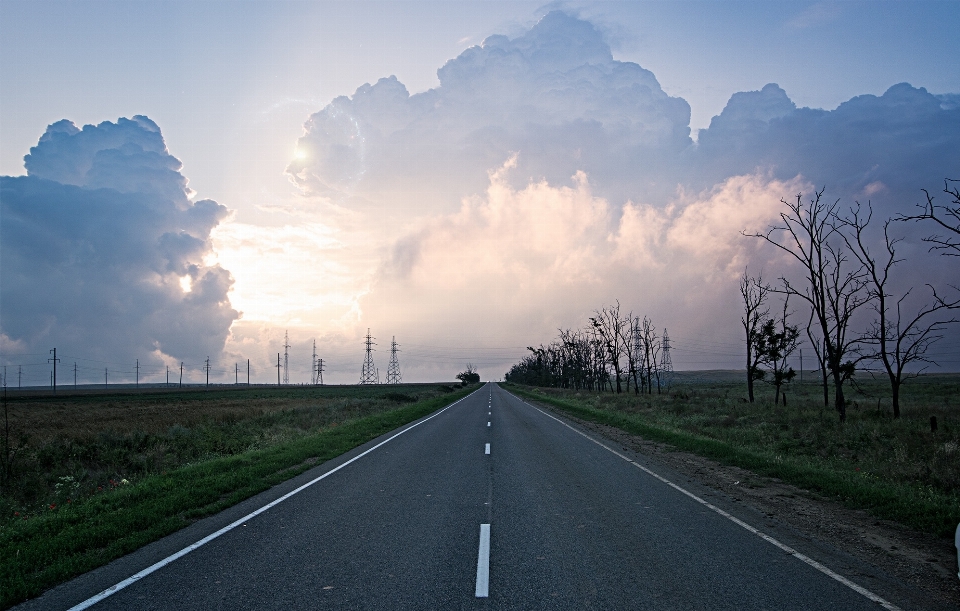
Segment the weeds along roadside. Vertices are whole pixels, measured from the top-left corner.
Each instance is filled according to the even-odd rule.
[[[632,434],[793,484],[829,497],[855,509],[866,509],[878,518],[894,520],[913,529],[949,538],[960,521],[960,411],[957,376],[948,376],[928,384],[915,384],[906,398],[904,416],[895,422],[887,413],[866,407],[871,398],[869,385],[861,385],[861,407],[849,410],[847,423],[840,425],[832,409],[823,409],[816,386],[806,393],[797,388],[791,389],[790,407],[772,406],[772,399],[761,395],[755,404],[740,402],[740,386],[729,383],[682,385],[660,395],[633,395],[502,385],[512,392],[591,422],[613,426]],[[929,415],[938,415],[938,431],[930,432]]]
[[[149,470],[101,491],[25,515],[6,514],[0,524],[0,608],[4,609],[32,597],[53,586],[106,563],[177,530],[202,517],[209,516],[383,434],[426,415],[476,390],[476,385],[455,392],[450,387],[427,385],[396,390],[368,388],[346,393],[331,391],[343,407],[338,418],[325,418],[326,424],[318,425],[318,416],[303,413],[309,406],[272,410],[245,418],[227,418],[229,426],[219,429],[221,436],[243,424],[241,438],[268,416],[280,424],[254,447],[243,447],[236,453],[211,456],[157,472]],[[292,421],[309,424],[308,430],[294,428]],[[329,405],[318,412],[337,413]],[[134,453],[138,446],[131,442]]]

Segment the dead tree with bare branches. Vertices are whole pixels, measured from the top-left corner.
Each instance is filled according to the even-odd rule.
[[[615,305],[611,305],[595,312],[595,316],[589,319],[593,328],[605,349],[610,363],[614,370],[616,389],[617,394],[622,393],[622,360],[624,356],[625,345],[622,340],[625,321],[620,314],[620,304],[617,300]]]
[[[812,310],[821,335],[824,340],[825,360],[834,382],[835,403],[841,422],[846,422],[846,406],[842,385],[854,374],[859,357],[854,350],[863,339],[852,334],[851,324],[856,313],[869,302],[865,268],[855,259],[851,261],[839,232],[836,211],[839,200],[830,205],[822,201],[823,190],[819,190],[808,204],[803,203],[802,194],[798,194],[795,202],[780,200],[789,210],[780,214],[782,223],[770,227],[766,233],[750,234],[764,240],[789,255],[803,266],[805,278],[803,286],[798,286],[785,276],[780,277],[782,288],[771,290],[788,295],[794,295],[807,302]]]
[[[871,325],[867,338],[874,350],[865,356],[881,363],[890,382],[894,418],[900,418],[899,398],[901,386],[908,378],[918,376],[926,367],[910,373],[904,373],[907,366],[916,363],[936,364],[927,355],[929,347],[944,337],[941,333],[947,325],[958,321],[941,315],[950,309],[960,307],[960,299],[948,302],[940,296],[932,285],[927,285],[932,293],[933,303],[923,305],[908,314],[904,312],[904,304],[913,289],[908,289],[898,298],[887,290],[892,268],[904,260],[896,257],[896,246],[903,238],[892,238],[890,234],[892,219],[888,219],[883,225],[884,253],[878,257],[872,253],[865,232],[872,218],[872,208],[868,206],[865,216],[858,204],[848,215],[838,219],[846,231],[841,232],[846,245],[865,269],[876,318]]]
[[[945,179],[945,187],[943,192],[953,200],[949,205],[939,205],[934,203],[934,198],[926,189],[922,189],[927,201],[923,204],[916,205],[923,211],[918,214],[898,217],[897,220],[902,221],[912,220],[917,221],[931,221],[939,226],[940,230],[946,231],[945,236],[938,233],[923,238],[923,241],[931,244],[930,251],[939,251],[943,255],[960,257],[960,179]]]
[[[744,312],[741,321],[745,332],[746,348],[746,365],[748,398],[750,403],[754,403],[754,382],[762,378],[764,374],[760,367],[760,356],[756,350],[763,320],[769,314],[769,310],[765,306],[771,288],[763,282],[762,277],[750,277],[745,270],[740,279],[740,293],[743,300]]]

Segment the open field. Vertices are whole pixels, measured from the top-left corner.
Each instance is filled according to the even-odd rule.
[[[4,488],[0,521],[0,608],[5,608],[177,530],[202,517],[213,514],[380,435],[430,413],[473,390],[435,384],[418,385],[220,389],[200,391],[12,397],[7,402],[14,451],[9,485]]]
[[[773,405],[772,388],[759,384],[756,403],[747,403],[745,384],[729,372],[703,372],[678,376],[669,390],[657,395],[615,394],[507,385],[510,389],[545,402],[586,420],[612,425],[638,435],[797,485],[836,498],[850,507],[867,509],[876,515],[939,536],[951,536],[960,519],[960,374],[929,375],[914,379],[903,387],[901,420],[893,420],[883,380],[860,380],[857,387],[849,387],[848,422],[840,424],[835,410],[823,406],[822,387],[812,382],[788,386],[788,406]],[[937,432],[931,432],[931,416],[937,417]]]
[[[0,501],[5,516],[14,510],[24,515],[46,510],[50,504],[70,503],[125,480],[132,481],[188,463],[267,447],[307,435],[343,421],[379,413],[402,404],[445,394],[453,388],[434,384],[364,387],[360,386],[221,388],[206,390],[119,392],[61,392],[56,398],[48,392],[8,396],[12,478]]]

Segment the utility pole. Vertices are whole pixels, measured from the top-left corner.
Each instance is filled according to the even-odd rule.
[[[278,387],[282,386],[281,385],[280,378],[281,374],[281,370],[280,353],[278,353],[277,367],[278,371]]]
[[[209,387],[209,376],[210,368],[209,357],[207,357],[204,368],[206,373],[206,387]]]
[[[76,389],[77,385],[77,364],[75,361],[74,366],[74,386]]]
[[[238,376],[238,363],[235,363],[235,385],[239,385]]]
[[[109,388],[108,387],[108,371],[106,367],[105,369],[105,389]]]
[[[316,341],[314,338],[313,343],[313,350],[311,364],[312,362],[312,378],[311,383],[315,385],[317,384],[316,371],[315,369],[317,361],[316,345]]]
[[[288,386],[289,382],[288,355],[288,350],[290,346],[288,338],[288,333],[289,332],[285,331],[284,345],[283,372],[283,384]]]
[[[169,365],[166,365],[166,386],[169,387]]]
[[[135,386],[138,390],[139,384],[139,361],[137,358],[136,363],[136,369]]]
[[[359,384],[379,384],[378,373],[373,361],[372,354],[373,349],[372,346],[377,345],[371,340],[376,339],[371,337],[370,330],[368,327],[368,331],[365,337],[365,359],[362,367],[361,378]]]
[[[56,348],[49,351],[53,354],[53,358],[48,358],[48,362],[53,362],[52,382],[53,390],[54,394],[56,394],[56,365],[59,360],[56,356]]]
[[[22,388],[21,387],[22,367],[22,365],[18,365],[18,389]]]
[[[181,362],[180,367],[180,373],[179,388],[182,388],[183,368],[183,362]]]
[[[397,356],[398,351],[398,345],[395,340],[395,336],[393,336],[391,344],[391,355],[386,377],[386,384],[400,384],[402,379],[400,368]]]
[[[250,384],[250,362],[248,358],[247,360],[247,386],[251,385]]]

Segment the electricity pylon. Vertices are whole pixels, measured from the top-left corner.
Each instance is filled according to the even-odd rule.
[[[318,382],[316,363],[317,363],[316,342],[314,338],[313,342],[312,365],[312,377],[311,384],[316,385]]]
[[[362,367],[361,376],[359,384],[379,384],[378,373],[373,361],[372,353],[373,349],[372,346],[377,345],[371,340],[376,339],[371,337],[369,327],[365,340],[365,359]]]
[[[670,339],[666,328],[664,328],[662,343],[661,370],[663,378],[663,386],[668,389],[672,381],[673,373],[673,368],[670,350]]]
[[[391,343],[391,355],[386,376],[386,384],[400,384],[402,379],[400,368],[397,356],[399,350],[394,336]]]
[[[289,332],[285,331],[284,347],[283,366],[283,384],[288,386],[289,382],[288,355],[288,350],[290,346],[288,338],[288,333]]]

